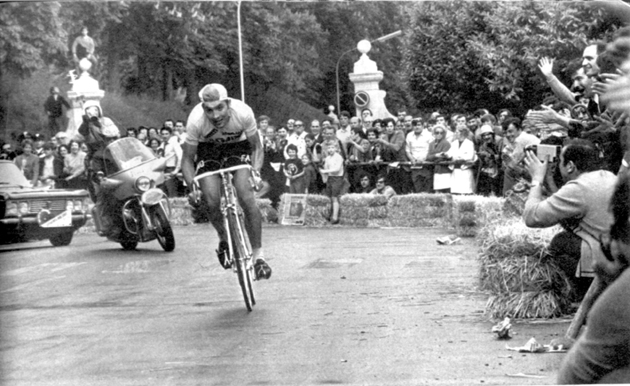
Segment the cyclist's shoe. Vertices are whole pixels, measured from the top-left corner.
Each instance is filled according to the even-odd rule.
[[[264,279],[269,279],[271,275],[272,271],[268,264],[267,264],[265,260],[261,259],[257,259],[254,265],[255,274],[257,280]]]
[[[224,269],[228,269],[231,268],[231,262],[229,258],[229,246],[227,242],[225,241],[220,241],[218,249],[216,251],[219,261],[221,265]]]

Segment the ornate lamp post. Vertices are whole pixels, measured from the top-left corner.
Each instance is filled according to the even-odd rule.
[[[371,43],[378,42],[382,42],[398,36],[402,34],[401,29],[392,33],[383,36],[371,41],[365,40],[360,41],[355,48],[345,51],[339,58],[336,64],[336,85],[337,107],[337,114],[340,114],[341,111],[340,106],[340,101],[339,78],[339,65],[342,58],[347,54],[355,50],[360,50],[365,49],[367,44],[367,52],[371,48]]]

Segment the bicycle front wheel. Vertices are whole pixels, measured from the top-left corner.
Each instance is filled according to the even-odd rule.
[[[255,300],[253,288],[253,271],[252,252],[247,233],[244,226],[244,220],[242,212],[237,213],[233,209],[228,212],[229,219],[230,233],[232,237],[234,256],[234,263],[236,266],[236,271],[244,299],[247,310],[252,312],[252,308],[255,304]]]

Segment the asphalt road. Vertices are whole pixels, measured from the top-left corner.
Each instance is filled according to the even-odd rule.
[[[520,346],[533,336],[542,344],[564,334],[570,320],[514,322],[512,341],[500,341],[489,331],[494,323],[482,314],[487,296],[476,291],[477,263],[473,239],[463,240],[461,245],[438,246],[434,239],[449,233],[434,229],[395,229],[311,228],[266,226],[264,230],[265,254],[274,271],[270,281],[255,282],[257,304],[253,312],[246,312],[235,275],[219,267],[214,252],[218,239],[207,225],[175,227],[177,246],[173,253],[163,252],[156,241],[139,245],[139,251],[123,251],[120,246],[91,234],[77,234],[70,246],[54,248],[46,241],[3,247],[0,253],[0,381],[2,385],[171,385],[441,384],[456,385],[481,384],[553,384],[563,354],[524,354],[507,350],[505,345]]]

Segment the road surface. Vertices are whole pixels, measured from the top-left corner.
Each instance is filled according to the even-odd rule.
[[[460,245],[438,246],[434,239],[449,233],[438,229],[363,229],[339,227],[319,228],[264,226],[265,254],[274,271],[271,280],[254,283],[258,302],[253,312],[246,312],[234,274],[219,267],[214,251],[218,240],[207,224],[174,228],[177,244],[174,253],[163,252],[156,241],[139,245],[139,251],[123,251],[120,246],[89,233],[77,234],[70,246],[54,248],[46,241],[3,247],[0,253],[0,381],[2,385],[296,385],[326,384],[391,385],[407,384],[468,385],[554,384],[562,354],[524,354],[506,350],[506,345],[521,346],[532,336],[543,344],[564,334],[570,319],[514,322],[512,341],[500,341],[489,331],[494,323],[482,314],[487,296],[476,291],[477,249],[472,239],[464,239]]]

